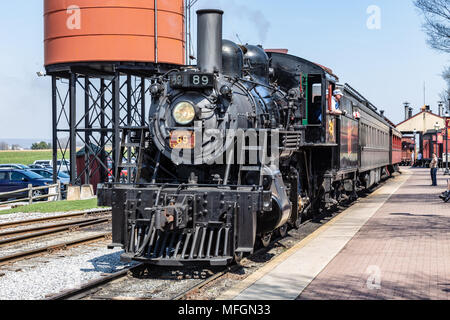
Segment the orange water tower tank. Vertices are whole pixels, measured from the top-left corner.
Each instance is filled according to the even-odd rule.
[[[178,0],[44,0],[44,28],[45,66],[51,65],[84,62],[143,62],[176,64],[181,65],[185,64],[184,9],[184,0]]]

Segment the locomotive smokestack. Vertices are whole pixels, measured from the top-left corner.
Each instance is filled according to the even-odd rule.
[[[220,10],[210,9],[205,10],[197,10],[197,27],[198,31],[197,42],[197,67],[201,70],[199,71],[210,73],[222,71],[222,17],[224,12]]]

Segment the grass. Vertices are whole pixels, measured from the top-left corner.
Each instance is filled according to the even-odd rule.
[[[32,163],[37,160],[52,160],[53,155],[52,150],[38,150],[34,151],[0,151],[0,164],[19,164],[28,165]],[[68,151],[66,154],[66,160],[70,160],[70,155]],[[62,158],[61,152],[58,152],[58,159]]]
[[[102,208],[97,206],[97,199],[96,198],[87,200],[66,201],[44,202],[40,203],[36,203],[31,205],[23,206],[8,210],[0,211],[0,215],[7,214],[23,212],[24,213],[34,213],[38,212],[43,213],[60,212],[79,211],[89,209],[98,208]]]

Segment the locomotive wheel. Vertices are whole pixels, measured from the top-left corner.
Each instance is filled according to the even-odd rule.
[[[280,237],[285,237],[287,234],[288,229],[288,225],[286,224],[284,224],[284,225],[280,227],[277,229],[277,233],[278,233]]]
[[[268,233],[264,235],[260,238],[260,239],[263,247],[267,247],[269,246],[272,234],[273,233]]]

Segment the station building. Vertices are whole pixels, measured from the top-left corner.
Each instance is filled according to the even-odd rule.
[[[406,161],[413,152],[414,159],[417,159],[419,153],[421,153],[423,161],[427,164],[431,159],[432,153],[436,153],[441,163],[445,161],[446,147],[446,137],[450,135],[450,134],[446,135],[446,118],[432,112],[429,106],[424,106],[419,113],[412,115],[412,109],[411,107],[407,113],[405,110],[405,120],[395,126],[403,135],[403,152],[402,156]],[[447,137],[448,141],[448,146],[450,149],[450,141]],[[415,153],[414,150],[414,142],[416,146]]]

